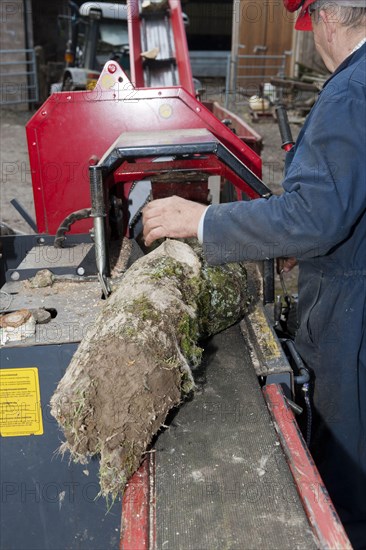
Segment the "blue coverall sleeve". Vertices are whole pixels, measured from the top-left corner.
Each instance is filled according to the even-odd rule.
[[[285,192],[281,195],[252,201],[213,205],[207,211],[204,222],[204,250],[208,262],[214,264],[246,260],[259,260],[283,256],[294,256],[300,259],[312,258],[325,254],[348,237],[358,219],[366,207],[366,180],[364,140],[366,114],[364,88],[356,82],[351,82],[356,88],[348,100],[348,94],[337,94],[337,90],[322,93],[310,115],[300,139],[294,148],[293,158],[283,183]]]

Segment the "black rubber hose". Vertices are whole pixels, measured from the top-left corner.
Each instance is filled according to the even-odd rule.
[[[70,214],[63,220],[58,229],[56,233],[54,243],[54,247],[58,248],[62,248],[67,232],[69,231],[72,224],[83,219],[91,218],[91,208],[81,209]]]
[[[310,382],[310,375],[303,362],[302,359],[296,349],[294,342],[290,339],[286,339],[285,342],[288,349],[298,369],[300,375],[294,376],[294,380],[295,384],[300,385]]]

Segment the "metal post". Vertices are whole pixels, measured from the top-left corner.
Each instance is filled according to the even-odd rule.
[[[105,224],[106,214],[106,210],[104,197],[102,169],[99,165],[89,167],[89,174],[92,209],[91,215],[94,219],[94,235],[96,262],[98,276],[104,296],[107,298],[111,291],[107,278],[110,276],[110,270],[108,252],[106,241],[106,228]]]
[[[226,69],[226,73],[225,92],[225,108],[227,109],[229,105],[230,84],[231,61],[231,53],[227,58]]]

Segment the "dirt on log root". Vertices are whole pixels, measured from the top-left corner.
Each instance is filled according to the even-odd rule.
[[[115,496],[124,490],[126,482],[139,466],[151,440],[163,423],[169,410],[179,404],[184,396],[194,388],[191,367],[199,364],[203,350],[198,345],[199,339],[221,331],[235,322],[244,314],[250,300],[245,267],[241,264],[229,264],[219,267],[208,267],[201,257],[199,247],[178,241],[167,240],[157,249],[136,261],[126,272],[105,304],[93,327],[81,343],[51,400],[52,413],[63,430],[66,438],[61,450],[69,450],[74,460],[83,461],[90,456],[100,453],[100,476],[101,494]]]

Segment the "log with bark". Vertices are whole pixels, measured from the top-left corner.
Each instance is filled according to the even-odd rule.
[[[101,494],[115,496],[123,490],[130,476],[137,470],[152,439],[162,425],[170,409],[179,405],[184,395],[194,389],[191,367],[199,365],[203,349],[198,344],[199,340],[227,328],[243,316],[250,299],[247,288],[246,268],[241,264],[230,264],[210,268],[204,261],[197,244],[166,240],[160,247],[138,260],[128,269],[103,307],[92,328],[80,344],[51,401],[51,412],[63,430],[66,439],[61,451],[69,450],[74,460],[82,461],[95,454],[100,453],[100,476]]]

